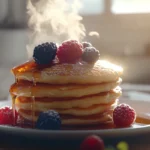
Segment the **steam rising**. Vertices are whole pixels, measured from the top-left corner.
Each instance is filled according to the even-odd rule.
[[[95,31],[91,31],[90,33],[89,31],[89,36],[95,36],[99,38],[99,33]]]
[[[44,42],[48,42],[53,41],[60,43],[65,40],[68,39],[75,39],[81,41],[85,36],[85,28],[83,24],[81,23],[82,17],[78,15],[78,11],[81,6],[78,0],[75,0],[72,4],[70,10],[70,4],[67,3],[67,0],[28,0],[27,7],[29,18],[29,26],[31,30],[29,38],[29,43],[27,46],[27,50],[30,57],[33,52],[33,50],[35,46]]]

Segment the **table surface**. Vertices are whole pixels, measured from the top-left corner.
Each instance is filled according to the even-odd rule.
[[[20,145],[19,147],[13,146],[14,145],[9,145],[5,143],[7,145],[4,145],[0,146],[4,148],[0,148],[0,150],[13,150],[11,149],[20,150],[32,149],[36,149],[38,148],[39,150],[43,150],[43,147],[46,150],[51,150],[49,149],[58,150],[79,150],[80,144],[83,141],[79,140],[81,141],[76,140],[78,141],[65,141],[63,145],[61,142],[60,146],[58,146],[59,144],[56,140],[55,145],[56,143],[57,147],[52,146],[48,146],[40,147],[38,144],[38,147],[36,141],[35,144],[31,146],[28,146],[28,144],[24,147]],[[144,137],[144,139],[141,135],[141,137],[134,137],[130,139],[125,139],[123,140],[128,142],[126,143],[129,143],[129,148],[128,150],[150,150],[150,136],[148,137]],[[106,144],[107,142],[107,148],[109,144],[110,145],[115,146],[117,142],[118,142],[123,139],[116,139],[112,140],[112,141],[108,143],[108,141],[104,141]],[[125,150],[127,149],[119,149],[121,150]]]

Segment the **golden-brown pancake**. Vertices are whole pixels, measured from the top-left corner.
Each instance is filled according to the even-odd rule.
[[[57,111],[60,115],[62,120],[62,125],[87,125],[92,124],[105,123],[112,120],[112,112],[118,103],[118,99],[121,94],[121,88],[118,87],[122,81],[120,77],[123,73],[123,69],[119,66],[113,64],[109,62],[101,60],[99,60],[94,64],[90,64],[82,61],[75,64],[61,64],[54,62],[48,66],[44,66],[38,65],[33,61],[26,62],[26,63],[12,69],[16,79],[16,83],[11,86],[10,91],[12,96],[13,104],[18,112],[19,115],[25,119],[35,122],[37,120],[39,113],[45,111],[49,110],[53,110]]]
[[[34,97],[34,102],[33,102],[33,98],[27,97],[16,97],[15,101],[15,105],[20,108],[28,109],[31,108],[32,103],[33,103],[36,110],[41,109],[39,108],[52,109],[65,109],[77,107],[80,108],[85,108],[89,107],[93,105],[100,104],[106,104],[113,103],[116,98],[117,100],[120,96],[122,91],[115,89],[114,90],[109,92],[101,93],[95,95],[91,95],[78,98],[43,98],[38,98]]]
[[[117,81],[122,74],[123,73],[123,69],[119,66],[113,64],[109,62],[101,60],[98,60],[95,64],[91,64],[83,62],[79,62],[75,64],[57,64],[57,63],[48,67],[41,68],[33,62],[28,62],[19,66],[14,68],[12,71],[15,75],[17,80],[26,80],[31,81],[35,83],[39,82],[41,83],[60,84],[66,84],[70,83],[79,84],[91,84],[107,82],[112,82]]]
[[[32,82],[19,82],[12,85],[10,89],[11,94],[13,94],[19,96],[32,97],[30,96],[39,97],[62,97],[60,98],[67,97],[80,97],[88,95],[96,94],[102,92],[107,92],[115,88],[121,83],[121,79],[117,80],[119,81],[113,82],[97,84],[85,85],[80,84],[80,85],[75,84],[63,85],[59,85],[41,84],[36,84],[36,86],[34,86]]]
[[[94,115],[84,116],[69,116],[65,115],[61,116],[62,124],[63,125],[90,125],[95,124],[106,123],[110,121],[112,121],[111,113],[112,114],[110,111],[106,111],[106,112]],[[19,113],[21,116],[22,117],[27,120],[31,121],[36,122],[39,114],[37,114],[34,116],[31,115],[28,111],[20,110],[19,109]]]
[[[83,108],[76,107],[65,109],[59,109],[57,108],[52,110],[58,111],[57,112],[62,115],[67,115],[82,116],[86,116],[96,114],[102,113],[108,110],[112,110],[117,106],[118,102],[118,100],[115,100],[112,104],[112,102],[108,104],[98,104],[90,106],[91,107]],[[33,105],[30,105],[30,107],[24,107],[24,105],[19,105],[18,107],[16,106],[17,109],[20,110],[18,109],[23,109],[27,111],[32,111],[32,112],[36,111],[43,112],[49,110],[50,110],[50,108],[42,107],[43,106],[39,107],[35,107],[34,103]]]

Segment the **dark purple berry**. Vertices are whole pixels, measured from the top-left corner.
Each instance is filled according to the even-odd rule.
[[[58,113],[59,112],[57,112],[53,110],[51,110],[44,112],[40,113],[40,114],[37,121],[35,126],[37,129],[48,130],[59,130],[61,127],[61,119]]]
[[[87,62],[92,63],[96,62],[99,58],[100,54],[98,50],[97,50],[93,47],[86,47],[83,52],[82,56],[82,60]]]
[[[83,48],[83,49],[87,47],[92,47],[92,44],[88,42],[82,42]]]
[[[49,43],[44,43],[41,45],[36,46],[34,50],[33,57],[36,63],[39,64],[44,64],[42,65],[48,64],[55,58],[57,50],[57,47],[55,43],[51,42]]]

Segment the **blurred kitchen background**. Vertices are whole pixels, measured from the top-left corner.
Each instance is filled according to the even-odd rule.
[[[81,0],[83,6],[79,12],[83,16],[83,21],[82,21],[86,28],[87,32],[92,31],[97,31],[100,35],[99,37],[95,36],[87,36],[86,40],[90,41],[96,48],[100,50],[101,58],[108,59],[124,67],[124,72],[123,79],[124,84],[128,83],[139,84],[150,84],[150,0]],[[4,99],[7,98],[10,85],[14,82],[14,78],[10,71],[13,66],[21,63],[27,60],[27,54],[26,45],[28,42],[28,30],[26,8],[26,0],[0,0],[0,99]],[[74,0],[68,0],[70,3]]]

